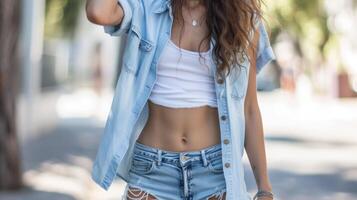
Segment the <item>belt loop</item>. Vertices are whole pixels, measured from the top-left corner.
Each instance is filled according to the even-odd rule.
[[[161,165],[161,160],[162,160],[161,156],[162,154],[162,150],[160,149],[158,149],[157,153],[158,157],[157,164],[160,165]]]
[[[201,152],[201,154],[203,162],[203,166],[206,167],[207,165],[207,161],[205,153],[205,150],[204,149],[200,150]]]

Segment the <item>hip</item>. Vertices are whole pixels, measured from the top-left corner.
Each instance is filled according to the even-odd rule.
[[[226,189],[225,181],[222,162],[222,152],[220,143],[209,147],[195,151],[189,151],[181,152],[169,151],[149,146],[136,142],[134,148],[134,152],[129,175],[129,181],[125,193],[131,192],[128,187],[135,188],[150,194],[158,199],[204,199],[213,196],[222,196]]]

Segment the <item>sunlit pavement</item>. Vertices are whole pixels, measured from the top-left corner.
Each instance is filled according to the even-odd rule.
[[[265,134],[269,173],[276,199],[301,200],[348,200],[357,199],[357,161],[356,157],[357,149],[357,138],[356,134],[357,124],[357,99],[350,99],[340,100],[324,98],[299,98],[278,90],[271,93],[259,93],[259,102],[262,115]],[[112,95],[108,93],[101,98],[97,98],[94,93],[89,90],[82,90],[75,93],[61,95],[56,104],[57,113],[60,119],[56,127],[28,140],[22,145],[23,155],[24,174],[23,178],[26,188],[17,192],[0,192],[0,199],[13,200],[64,200],[81,199],[98,200],[121,199],[125,184],[121,181],[115,181],[109,191],[105,191],[97,186],[90,178],[90,171],[111,101]],[[245,172],[248,189],[252,195],[257,191],[249,163],[245,154]]]
[[[97,186],[90,178],[90,172],[109,108],[112,98],[111,92],[104,91],[103,96],[99,98],[91,89],[83,89],[73,93],[56,95],[51,94],[49,98],[42,98],[42,103],[54,105],[58,119],[57,126],[42,133],[35,133],[36,137],[31,138],[27,140],[22,144],[24,173],[23,178],[26,187],[20,191],[16,192],[0,192],[0,200],[72,200],[76,199],[91,200],[100,200],[121,199],[123,189],[125,185],[123,181],[115,181],[108,192]],[[58,96],[54,103],[53,96]],[[42,121],[47,118],[41,117]]]
[[[323,200],[327,199],[344,200],[357,199],[357,99],[343,99],[341,100],[323,97],[301,97],[295,96],[283,91],[276,91],[273,93],[259,93],[259,100],[263,121],[266,140],[266,148],[267,152],[269,173],[275,194],[281,199],[298,200],[311,200],[316,199]],[[251,170],[245,154],[246,168],[246,177],[250,191],[256,191]]]

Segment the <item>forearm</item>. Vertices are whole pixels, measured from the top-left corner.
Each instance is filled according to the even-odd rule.
[[[261,114],[258,106],[253,106],[247,110],[245,114],[246,128],[245,132],[246,136],[245,143],[245,147],[247,154],[252,170],[254,174],[258,189],[262,189],[271,191],[272,190],[267,171],[267,165],[265,149],[263,129]]]
[[[117,3],[117,0],[87,0],[86,5],[86,12],[88,20],[92,22],[93,23],[100,25],[116,25],[120,23],[124,15],[123,9],[121,8],[120,4]]]

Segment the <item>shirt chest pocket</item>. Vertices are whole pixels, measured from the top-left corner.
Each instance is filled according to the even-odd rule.
[[[133,76],[137,76],[140,68],[145,62],[145,60],[147,60],[149,53],[151,53],[154,46],[153,42],[145,38],[142,34],[138,26],[132,24],[129,30],[125,47],[123,50],[124,51],[123,58],[123,63],[124,67],[129,73],[135,75]]]
[[[232,70],[232,74],[230,78],[232,88],[231,93],[231,98],[234,100],[238,100],[236,101],[243,99],[244,96],[245,98],[248,82],[248,66],[244,65],[242,66],[238,66],[234,69]]]

